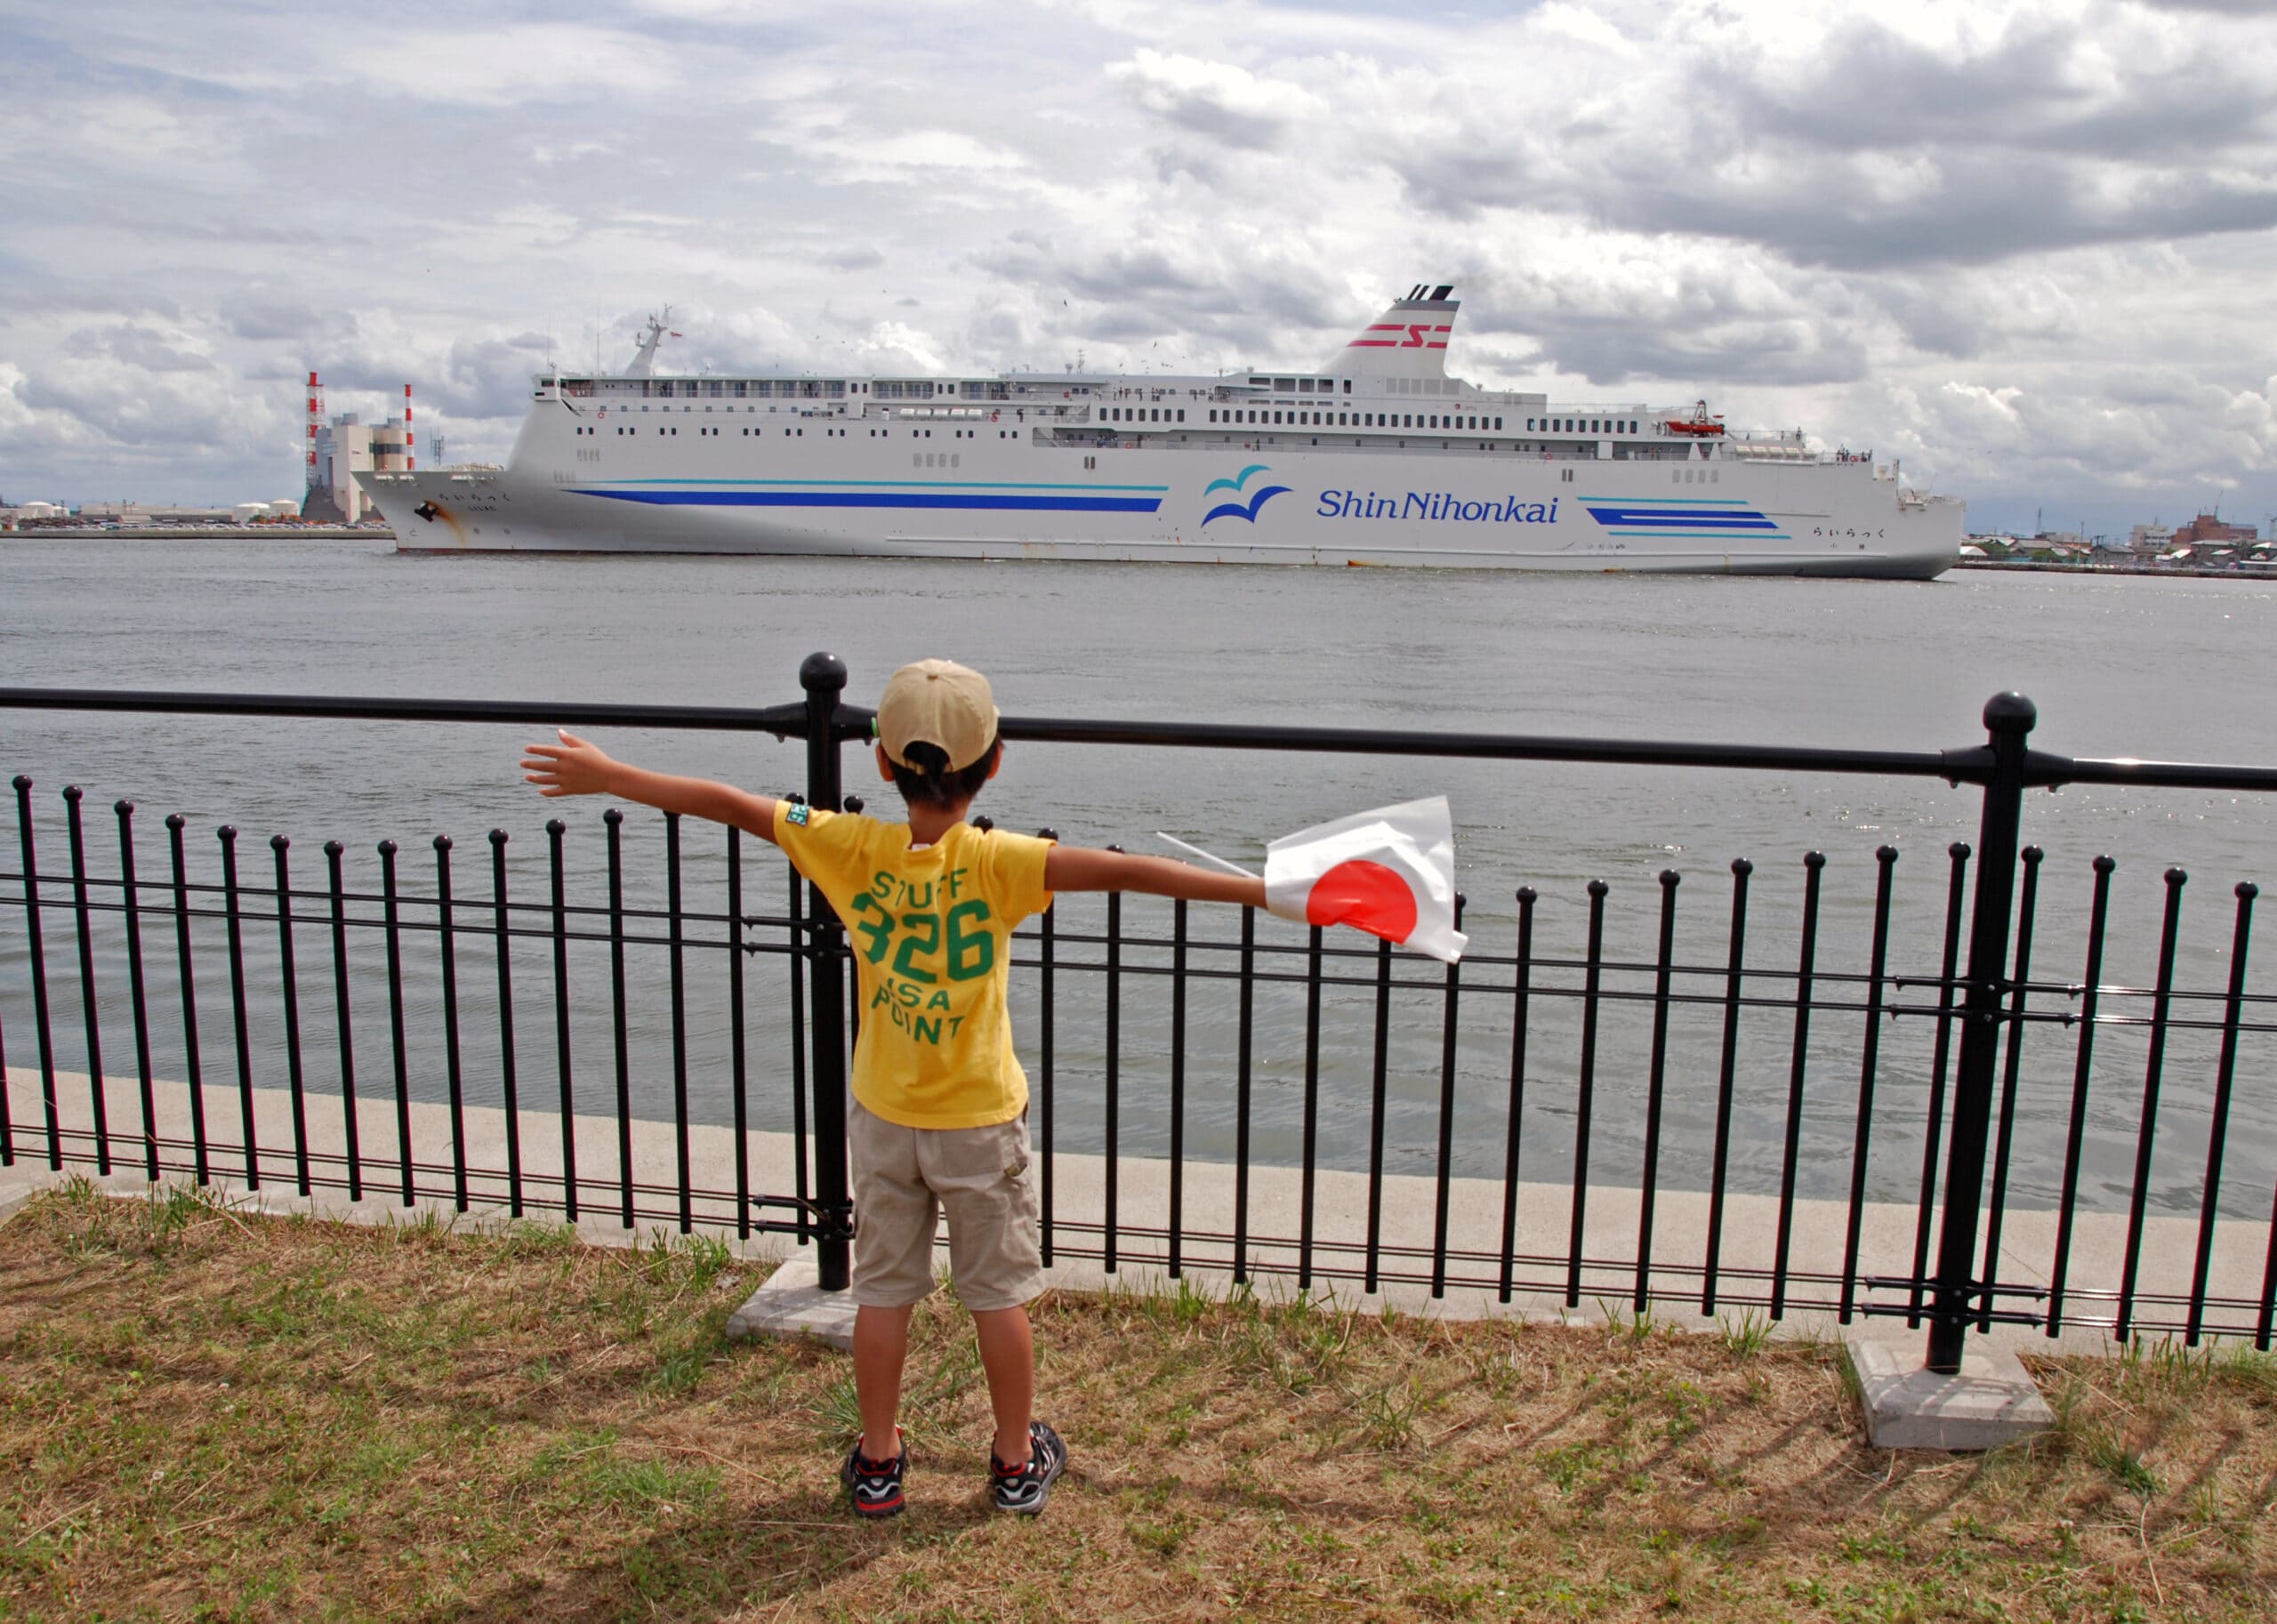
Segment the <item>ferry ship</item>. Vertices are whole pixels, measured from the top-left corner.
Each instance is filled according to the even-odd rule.
[[[1799,431],[1732,432],[1705,406],[1554,403],[1542,394],[1482,390],[1445,372],[1459,305],[1451,285],[1420,285],[1393,302],[1315,374],[1261,369],[1211,376],[1110,375],[1085,370],[976,376],[663,376],[655,367],[666,322],[654,318],[623,374],[542,372],[508,464],[357,474],[406,551],[527,551],[1082,559],[1934,578],[1958,562],[1963,503],[1907,488],[1896,462],[1812,447]]]

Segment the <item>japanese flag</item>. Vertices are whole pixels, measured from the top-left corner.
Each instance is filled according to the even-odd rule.
[[[1316,925],[1348,925],[1444,961],[1460,961],[1468,938],[1456,929],[1453,835],[1449,802],[1441,796],[1363,812],[1284,837],[1269,844],[1265,875],[1268,910],[1276,916]]]

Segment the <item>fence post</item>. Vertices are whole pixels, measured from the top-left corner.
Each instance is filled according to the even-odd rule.
[[[849,1286],[852,1216],[848,1175],[845,1049],[848,1025],[842,961],[846,956],[843,926],[820,889],[809,885],[809,992],[813,1048],[811,1075],[816,1167],[815,1202],[819,1287],[825,1291],[843,1291]],[[842,659],[817,652],[805,658],[799,671],[807,705],[808,801],[811,808],[833,813],[841,809],[842,791],[836,716],[849,673]]]
[[[1978,1312],[1981,1287],[1974,1276],[1997,1058],[2002,1029],[2003,981],[2008,945],[2029,734],[2036,723],[2036,706],[2020,693],[1995,694],[1983,712],[1992,768],[1984,788],[1961,1032],[1943,1201],[1943,1213],[1926,1364],[1940,1375],[1959,1373],[1967,1325]],[[1986,1286],[1994,1269],[1988,1261]]]

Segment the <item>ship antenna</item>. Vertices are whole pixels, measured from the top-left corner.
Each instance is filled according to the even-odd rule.
[[[647,377],[652,375],[655,357],[661,341],[667,336],[680,336],[669,333],[667,325],[672,307],[664,305],[661,315],[652,314],[648,317],[640,344],[625,374],[631,377]]]

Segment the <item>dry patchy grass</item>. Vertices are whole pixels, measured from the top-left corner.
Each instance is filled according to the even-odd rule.
[[[706,1242],[600,1251],[541,1227],[455,1234],[429,1223],[372,1229],[251,1218],[180,1192],[126,1203],[80,1191],[43,1199],[0,1232],[0,1619],[857,1620],[1339,1618],[2268,1619],[2277,1593],[2277,1363],[2250,1355],[2164,1354],[2039,1366],[2061,1424],[2034,1444],[1975,1459],[1877,1453],[1861,1443],[1836,1348],[1663,1335],[1647,1324],[1592,1330],[1430,1323],[1247,1297],[1215,1303],[1187,1294],[1048,1299],[1036,1313],[1044,1409],[1070,1440],[1074,1461],[1044,1518],[1023,1523],[988,1511],[981,1487],[989,1421],[967,1325],[945,1299],[921,1310],[911,1365],[912,1511],[882,1527],[854,1521],[833,1478],[854,1411],[843,1359],[812,1347],[727,1344],[721,1324],[756,1273]]]

